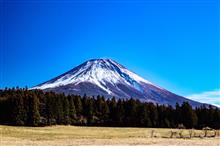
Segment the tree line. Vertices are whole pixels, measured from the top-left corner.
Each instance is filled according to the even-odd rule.
[[[0,124],[23,126],[33,126],[62,125],[75,125],[98,126],[131,127],[147,127],[170,128],[176,128],[181,125],[187,128],[195,128],[200,129],[207,126],[216,129],[220,129],[220,110],[211,106],[208,107],[204,106],[198,107],[194,110],[189,103],[185,102],[180,105],[177,103],[175,107],[164,105],[156,105],[152,103],[145,103],[132,99],[119,99],[111,98],[107,99],[102,96],[92,97],[86,96],[57,94],[53,92],[44,92],[40,90],[29,90],[26,88],[15,88],[9,89],[0,90]]]

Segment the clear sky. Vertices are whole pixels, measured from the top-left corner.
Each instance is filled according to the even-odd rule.
[[[31,87],[48,80],[74,67],[91,58],[110,58],[115,60],[146,79],[178,94],[191,97],[198,95],[203,95],[210,92],[216,92],[214,104],[220,104],[220,23],[219,1],[215,0],[148,0],[142,1],[134,0],[121,0],[117,1],[107,0],[81,0],[73,1],[69,0],[57,1],[51,0],[47,1],[31,0],[2,0],[0,4],[1,13],[0,17],[1,27],[0,51],[1,56],[0,65],[1,76],[0,81],[0,88],[18,86],[22,87],[26,86]]]

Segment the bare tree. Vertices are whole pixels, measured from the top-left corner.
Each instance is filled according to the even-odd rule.
[[[174,138],[172,137],[177,135],[177,132],[176,131],[172,131],[171,129],[171,133],[170,138]]]
[[[204,132],[204,137],[207,137],[208,135],[208,131],[213,129],[209,128],[211,127],[205,127],[202,129]]]
[[[189,132],[189,137],[192,138],[194,133],[194,129],[190,129]]]
[[[155,137],[154,136],[154,132],[156,131],[152,130],[151,133],[151,138]]]

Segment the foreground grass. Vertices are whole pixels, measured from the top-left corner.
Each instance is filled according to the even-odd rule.
[[[211,146],[220,145],[220,137],[214,138],[208,138],[200,139],[202,138],[184,139],[175,139],[177,138],[170,139],[170,131],[179,131],[176,129],[148,128],[120,128],[98,127],[91,127],[69,126],[62,126],[40,127],[22,127],[4,126],[0,126],[0,133],[1,137],[0,141],[0,145],[4,146],[15,145],[48,145],[83,145],[144,145],[158,145],[162,144],[170,145],[173,143],[174,145],[178,144],[178,146],[183,145],[185,141],[187,146],[190,145],[204,145]],[[194,130],[195,136],[204,135],[203,131],[199,130]],[[183,130],[183,135],[185,138],[189,137],[189,130]],[[152,137],[152,130],[154,134],[152,139]],[[211,131],[208,135],[212,135]]]

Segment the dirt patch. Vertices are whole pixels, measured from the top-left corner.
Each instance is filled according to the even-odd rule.
[[[122,138],[116,139],[118,138],[110,139],[87,139],[89,138],[81,139],[65,139],[45,140],[33,140],[35,141],[30,140],[15,138],[7,137],[3,137],[2,136],[0,145],[3,146],[99,146],[103,145],[110,146],[116,146],[114,145],[121,146],[133,145],[144,146],[165,146],[163,145],[170,146],[220,146],[220,140],[219,138],[189,139],[177,139],[157,138]]]

